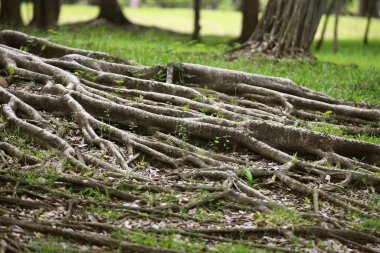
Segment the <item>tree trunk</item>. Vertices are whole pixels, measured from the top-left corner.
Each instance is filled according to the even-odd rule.
[[[369,14],[368,13],[374,17],[380,17],[380,0],[360,0],[358,15],[361,16],[365,17]]]
[[[318,52],[321,48],[323,43],[326,30],[329,19],[330,16],[334,7],[335,3],[336,0],[332,0],[330,3],[328,10],[326,14],[326,17],[323,26],[320,39],[319,40],[317,44],[316,49]]]
[[[241,49],[244,53],[249,55],[253,53],[262,53],[277,56],[294,56],[300,54],[308,54],[321,18],[326,2],[325,0],[269,0],[263,17],[258,26],[256,31],[245,45]]]
[[[0,19],[1,23],[9,25],[14,26],[22,25],[22,20],[20,10],[21,0],[1,0],[1,4]]]
[[[376,6],[377,4],[375,0],[368,0],[367,3],[368,4],[364,7],[367,7],[366,14],[367,18],[367,22],[365,32],[363,41],[366,46],[368,43],[368,37],[370,26],[372,16],[375,16],[376,14],[376,10],[377,6]]]
[[[366,13],[367,15],[368,7],[368,0],[360,0],[359,8],[358,13],[359,16],[367,16]]]
[[[200,21],[200,14],[201,4],[201,0],[194,0],[194,7],[193,5],[194,11],[194,24],[193,39],[195,40],[199,40],[200,38],[200,32],[201,28]]]
[[[99,1],[100,13],[98,17],[100,19],[104,19],[112,23],[122,25],[132,25],[132,22],[126,18],[122,11],[122,10],[117,0],[101,0]]]
[[[242,29],[240,37],[235,41],[238,42],[242,43],[247,41],[253,33],[255,30],[258,24],[259,4],[259,0],[242,0],[242,13],[243,17],[242,24]]]
[[[337,53],[338,49],[338,28],[339,18],[342,6],[342,1],[340,0],[336,0],[335,3],[335,14],[334,31],[333,48],[334,53]]]
[[[365,32],[363,41],[364,45],[368,45],[368,36],[370,28],[371,21],[372,15],[371,16],[369,12],[367,15],[367,22]]]
[[[61,5],[61,1],[59,0],[34,0],[33,3],[34,3],[33,8],[33,18],[31,22],[31,25],[41,28],[46,29],[50,27],[56,26],[58,21],[60,10]]]

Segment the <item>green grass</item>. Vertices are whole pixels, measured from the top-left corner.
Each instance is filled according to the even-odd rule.
[[[47,237],[41,238],[38,240],[33,240],[29,246],[30,246],[30,248],[26,248],[25,247],[24,252],[28,252],[53,253],[58,253],[62,252],[73,253],[79,253],[92,252],[91,250],[91,246],[83,246],[79,247],[74,244],[74,245],[68,243],[65,239],[60,237],[49,236]]]
[[[59,33],[45,33],[27,28],[23,31],[40,36],[46,37],[55,42],[69,46],[107,52],[111,54],[132,59],[141,64],[148,65],[164,64],[172,62],[189,62],[265,75],[278,76],[289,78],[302,85],[328,94],[335,97],[351,100],[365,100],[378,104],[380,100],[380,67],[361,67],[354,64],[340,65],[324,61],[285,60],[287,59],[278,60],[262,58],[246,59],[242,58],[232,61],[226,61],[223,55],[228,48],[225,42],[228,41],[229,37],[205,36],[202,43],[190,42],[187,36],[177,36],[172,34],[152,32],[127,32],[121,29],[101,27],[94,28],[82,27],[72,30],[63,27],[56,30]],[[366,58],[358,53],[351,53],[353,59]],[[328,51],[325,56],[332,55]],[[374,55],[377,49],[373,47]]]
[[[72,30],[63,27],[56,29],[59,34],[51,33],[46,34],[26,27],[25,32],[50,38],[54,42],[74,47],[103,51],[119,56],[135,60],[138,64],[151,65],[164,64],[174,62],[189,62],[265,75],[278,76],[289,78],[302,85],[328,94],[334,97],[350,100],[365,100],[376,104],[380,104],[380,19],[373,20],[370,36],[370,42],[369,46],[363,46],[362,41],[365,24],[365,18],[345,16],[340,19],[339,34],[339,51],[336,55],[332,51],[332,19],[327,30],[325,44],[320,52],[312,51],[318,60],[313,61],[297,60],[285,60],[267,59],[258,57],[251,59],[239,59],[232,61],[226,61],[223,55],[229,48],[226,44],[240,32],[240,14],[235,11],[215,11],[203,10],[202,15],[203,39],[201,44],[190,41],[188,35],[175,35],[167,33],[147,32],[127,32],[121,29],[100,27],[93,28],[87,27],[82,27]],[[181,32],[190,33],[192,28],[192,12],[188,9],[172,9],[143,8],[139,9],[125,9],[126,15],[136,23],[147,25],[153,25]],[[61,24],[87,20],[96,17],[98,11],[97,7],[80,5],[63,5],[60,21]],[[31,12],[30,6],[24,4],[23,9],[24,17],[31,17]]]
[[[192,238],[181,236],[181,235],[163,231],[163,234],[156,234],[144,232],[121,230],[123,229],[117,229],[112,234],[113,239],[121,239],[142,245],[157,247],[163,249],[181,250],[182,251],[191,253],[194,252],[207,252],[214,253],[218,252],[235,253],[251,253],[253,252],[258,253],[273,252],[265,249],[252,248],[245,245],[233,243],[224,243],[218,242],[211,246],[201,241],[196,238]]]

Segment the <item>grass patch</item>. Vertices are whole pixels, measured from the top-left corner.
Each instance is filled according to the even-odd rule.
[[[329,22],[325,36],[326,40],[320,52],[312,52],[320,60],[343,64],[355,64],[362,67],[373,67],[380,68],[380,64],[378,60],[380,56],[380,19],[373,19],[369,35],[369,45],[364,46],[362,42],[366,24],[366,17],[342,16],[339,21],[338,33],[339,41],[339,52],[335,55],[332,49],[333,27],[333,19]],[[193,13],[191,9],[138,8],[139,9],[124,8],[125,13],[134,23],[150,26],[155,26],[191,35],[193,27]],[[209,44],[210,38],[217,37],[221,39],[220,43],[225,44],[229,41],[238,36],[241,29],[241,13],[233,10],[221,10],[217,11],[209,10],[202,10],[202,16],[201,21],[203,40],[204,44]],[[97,6],[80,5],[63,5],[60,16],[59,25],[90,20],[95,18],[99,11]],[[22,8],[23,18],[26,23],[30,21],[32,16],[32,8],[31,4],[23,4]],[[161,34],[161,36],[156,34],[158,41],[161,41],[162,37],[171,37],[172,35]],[[323,19],[317,32],[316,39],[320,37]],[[90,43],[96,43],[91,37],[83,36]],[[128,44],[129,40],[124,40],[120,45],[124,45]],[[140,44],[141,40],[135,42],[143,48],[149,49]],[[146,64],[136,57],[130,57],[140,62]],[[167,44],[167,40],[163,39],[162,44]],[[165,60],[161,57],[160,64]],[[112,43],[112,40],[107,40],[107,43]],[[61,39],[65,42],[65,37]],[[185,38],[189,39],[190,35]]]
[[[88,213],[92,215],[99,216],[97,217],[103,218],[109,220],[114,220],[120,218],[120,216],[123,214],[120,212],[116,211],[109,208],[101,207],[103,206],[98,206],[90,205],[88,209]]]
[[[265,226],[269,225],[274,226],[295,225],[314,225],[316,224],[312,221],[304,219],[300,213],[297,210],[293,209],[286,209],[276,208],[278,209],[273,209],[273,213],[271,214],[259,213],[254,213],[253,216],[255,219],[256,223]]]
[[[380,65],[378,61],[380,41],[374,41],[369,47],[357,50],[361,42],[357,40],[351,40],[341,47],[341,52],[337,55],[332,54],[327,47],[315,55],[321,60],[306,60],[298,59],[294,60],[282,59],[278,60],[258,57],[251,59],[240,58],[233,61],[226,61],[224,54],[228,48],[226,42],[233,37],[219,36],[205,36],[201,44],[190,41],[188,36],[176,35],[165,33],[159,33],[151,31],[139,32],[128,32],[121,29],[105,27],[79,27],[73,30],[66,27],[62,27],[53,32],[46,32],[25,28],[24,32],[48,38],[54,42],[73,47],[101,51],[133,60],[144,65],[154,65],[178,62],[188,62],[243,71],[251,73],[289,78],[298,83],[309,88],[328,94],[336,98],[341,98],[358,101],[365,100],[375,104],[380,104]],[[352,63],[343,65],[322,60],[330,60],[335,56],[340,57],[339,62]]]
[[[151,233],[142,232],[134,231],[128,231],[121,229],[113,231],[112,236],[116,239],[123,239],[134,243],[156,247],[161,248],[176,250],[181,250],[185,252],[193,253],[200,252],[210,252],[217,253],[215,252],[236,253],[267,252],[273,252],[262,249],[253,249],[247,246],[239,244],[227,243],[214,243],[211,245],[199,240],[195,238],[191,238],[182,236],[178,234],[168,232],[168,233],[157,234]]]
[[[107,188],[103,189],[99,189],[98,187],[87,187],[82,190],[81,190],[80,194],[83,198],[88,197],[94,198],[100,201],[109,201],[110,199],[110,193],[109,193]]]
[[[24,248],[25,252],[30,252],[51,253],[59,253],[63,252],[72,253],[80,253],[93,252],[90,246],[77,246],[77,248],[69,243],[64,238],[60,237],[47,236],[47,237],[42,240],[33,240],[29,246],[29,248]]]
[[[379,233],[380,231],[380,219],[363,219],[362,222],[362,227],[366,229],[371,230],[371,231]]]
[[[33,139],[27,137],[21,134],[17,128],[16,130],[10,131],[6,131],[0,132],[0,141],[3,141],[16,147],[22,152],[28,155],[30,155],[43,160],[48,159],[52,157],[56,154],[57,150],[53,149],[54,148],[46,149],[40,147],[36,149],[33,145],[35,144]],[[0,125],[3,121],[3,120],[0,116]]]
[[[345,138],[358,140],[378,144],[380,145],[380,138],[377,138],[379,137],[368,134],[361,134],[359,133],[355,135],[345,133],[344,130],[335,125],[333,125],[326,123],[321,122],[315,123],[314,122],[311,128],[310,127],[311,130],[332,135],[343,137]]]

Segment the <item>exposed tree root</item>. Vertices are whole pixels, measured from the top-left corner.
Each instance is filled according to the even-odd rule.
[[[350,247],[371,251],[380,240],[378,234],[354,230],[348,221],[338,223],[335,218],[345,214],[353,214],[370,219],[379,219],[380,208],[357,196],[349,190],[380,191],[380,145],[312,131],[316,124],[326,124],[330,127],[340,127],[349,134],[379,134],[380,110],[336,99],[300,86],[287,79],[263,76],[185,63],[148,67],[134,65],[128,61],[102,53],[68,48],[17,32],[4,30],[0,32],[0,66],[10,85],[7,89],[0,88],[1,136],[18,136],[25,140],[22,145],[9,138],[0,141],[1,182],[9,182],[1,192],[0,202],[6,206],[37,210],[65,209],[64,221],[86,222],[80,214],[91,208],[106,207],[121,213],[115,222],[135,220],[145,216],[152,222],[159,222],[166,218],[173,222],[191,221],[204,240],[236,243],[226,238],[218,239],[213,235],[237,233],[247,240],[251,234],[271,233],[286,238],[290,233],[305,238],[314,237],[335,239]],[[292,210],[291,204],[282,198],[283,191],[287,191],[295,199],[313,199],[308,211],[309,216],[328,224],[328,228],[316,226],[297,226],[284,229],[270,227],[247,229],[237,227],[225,228],[222,221],[192,217],[189,213],[201,210],[212,210],[219,205],[232,206],[240,211],[272,216],[279,210]],[[16,225],[27,230],[61,236],[76,241],[140,252],[178,252],[174,250],[153,248],[112,239],[106,235],[87,234],[24,221],[22,216],[0,209],[8,217],[0,217],[0,224],[5,227]],[[30,147],[39,150],[56,150],[48,158],[39,156]],[[32,173],[45,178],[41,185],[27,181]],[[186,228],[173,233],[183,234],[197,232]],[[326,216],[325,205],[331,205],[335,211]],[[86,194],[103,201],[87,200]],[[99,230],[109,230],[98,221]],[[204,224],[213,224],[218,229],[213,229]],[[55,185],[58,189],[49,189],[49,184]],[[360,248],[359,242],[369,243]],[[113,203],[104,202],[104,198],[110,199]]]

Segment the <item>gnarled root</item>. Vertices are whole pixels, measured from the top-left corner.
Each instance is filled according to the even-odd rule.
[[[85,214],[90,206],[100,208],[107,207],[121,214],[109,222],[134,221],[145,218],[152,222],[168,217],[168,223],[179,224],[185,220],[192,220],[204,240],[218,241],[214,235],[244,232],[241,236],[248,239],[250,234],[270,233],[286,237],[291,233],[301,237],[315,236],[335,239],[354,248],[358,248],[358,240],[368,236],[362,249],[371,250],[372,245],[378,243],[378,235],[352,230],[351,221],[343,215],[351,212],[367,219],[378,219],[379,207],[359,195],[380,189],[380,146],[376,144],[315,132],[313,126],[327,122],[331,128],[343,126],[350,134],[370,133],[378,137],[380,114],[378,109],[358,107],[354,103],[338,100],[302,87],[287,79],[263,76],[184,63],[149,67],[133,65],[129,62],[103,53],[68,48],[20,33],[6,30],[0,32],[0,62],[3,73],[8,73],[9,88],[0,88],[1,119],[0,166],[0,180],[8,183],[1,192],[0,201],[8,207],[48,210],[62,208],[67,211],[65,221],[75,218],[77,222],[87,222]],[[227,213],[237,209],[246,214],[254,213],[271,217],[281,210],[299,210],[303,202],[311,199],[315,202],[307,209],[310,227],[298,226],[286,231],[267,227],[260,229],[222,228],[225,222],[194,217],[189,213],[208,212],[221,207]],[[88,243],[145,252],[153,249],[101,236],[68,231],[47,225],[20,221],[25,218],[12,211],[1,208],[2,212],[11,218],[0,218],[0,225],[7,227],[16,225],[26,230],[49,233]],[[44,178],[40,186],[25,180],[32,175]],[[105,232],[116,228],[99,222],[96,229]],[[45,158],[35,150],[56,150]],[[247,215],[250,226],[260,226],[251,216]],[[208,223],[220,226],[219,230],[209,229]],[[35,200],[22,200],[18,194],[26,195]],[[52,184],[68,192],[49,189]],[[175,233],[186,234],[194,232],[185,229]],[[334,215],[344,220],[338,224]],[[284,195],[284,191],[291,196],[292,202]],[[28,53],[19,49],[28,48]],[[17,136],[23,141],[14,141]],[[176,252],[162,249],[161,252]]]

